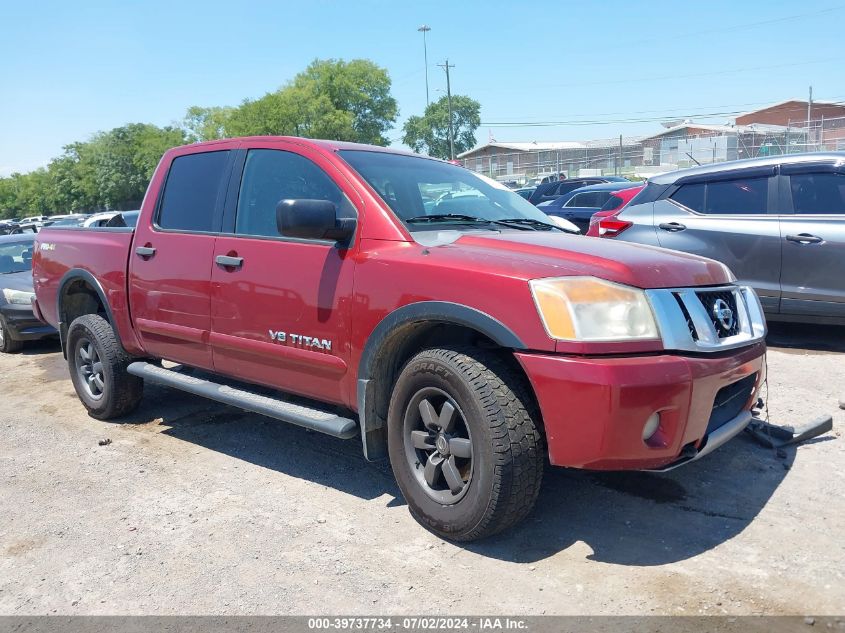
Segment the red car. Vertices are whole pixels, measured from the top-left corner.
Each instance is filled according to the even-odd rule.
[[[622,210],[645,186],[643,185],[620,190],[615,192],[603,207],[591,217],[589,226],[586,235],[594,237],[614,237],[631,224],[614,219]]]
[[[503,530],[526,516],[537,498],[546,454],[554,465],[595,469],[667,469],[703,457],[746,427],[765,372],[765,323],[754,291],[738,285],[728,268],[710,259],[626,243],[611,243],[567,234],[527,201],[501,185],[446,162],[380,147],[293,138],[255,137],[189,145],[166,151],[151,181],[136,227],[46,228],[38,234],[33,265],[37,315],[58,328],[76,393],[93,418],[108,419],[125,415],[141,402],[144,381],[159,383],[346,439],[360,438],[366,458],[388,457],[413,517],[435,533],[456,540],[472,540]],[[180,364],[165,369],[161,359]]]

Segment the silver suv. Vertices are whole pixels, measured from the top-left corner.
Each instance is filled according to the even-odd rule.
[[[606,219],[613,225],[602,236],[668,248],[709,257],[727,265],[741,282],[751,285],[757,292],[769,320],[845,324],[845,152],[801,154],[737,161],[677,171],[654,177],[637,197],[615,217]]]

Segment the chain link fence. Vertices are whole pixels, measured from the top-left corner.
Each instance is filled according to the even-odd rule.
[[[750,158],[818,151],[845,151],[845,117],[796,122],[783,126],[768,125],[720,126],[722,130],[694,133],[669,131],[651,137],[639,138],[625,137],[580,143],[558,144],[577,147],[549,148],[540,143],[537,150],[509,151],[505,148],[488,146],[483,153],[468,156],[460,161],[467,168],[500,181],[518,185],[534,184],[545,179],[556,179],[561,175],[572,177],[619,175],[630,178],[647,178],[656,174],[692,166]]]

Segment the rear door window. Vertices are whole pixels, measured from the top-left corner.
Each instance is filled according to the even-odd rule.
[[[230,151],[217,151],[185,155],[175,158],[170,167],[165,186],[157,221],[157,225],[163,229],[191,232],[212,232],[216,230],[215,222],[218,200],[224,191],[229,155]]]
[[[845,215],[845,175],[837,173],[807,173],[790,175],[790,186],[795,214],[840,214]]]
[[[704,214],[725,215],[739,215],[762,214],[767,213],[768,178],[762,177],[716,181],[704,183],[692,183],[683,185],[671,196],[671,200],[693,211]]]
[[[705,183],[696,183],[683,185],[671,196],[671,200],[693,211],[700,213],[704,212]]]
[[[579,207],[600,208],[607,200],[611,196],[610,192],[592,191],[594,192],[584,192],[576,194],[564,205],[567,207]]]

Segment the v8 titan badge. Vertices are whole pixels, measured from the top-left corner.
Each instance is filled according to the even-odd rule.
[[[287,333],[283,331],[275,331],[269,330],[269,337],[273,340],[284,343],[289,343],[296,346],[301,347],[331,351],[332,349],[332,341],[327,339],[323,339],[292,333]]]

